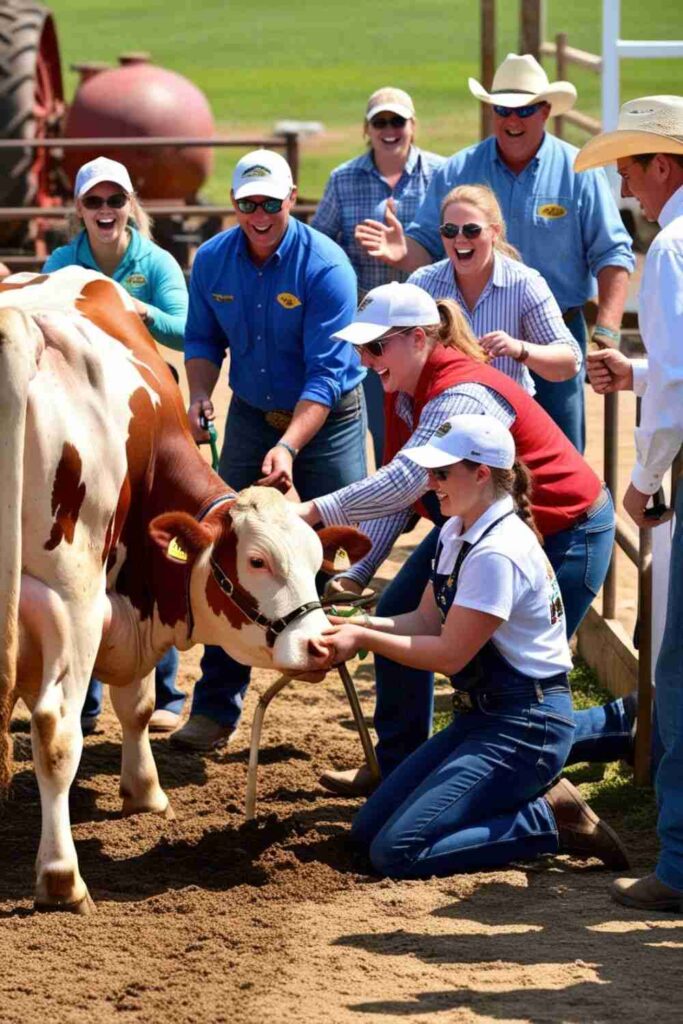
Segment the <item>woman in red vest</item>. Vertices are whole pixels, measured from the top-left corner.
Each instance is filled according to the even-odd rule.
[[[456,303],[444,300],[438,304],[421,287],[393,282],[370,291],[361,305],[354,322],[336,336],[357,346],[364,364],[379,374],[384,389],[387,436],[384,466],[369,478],[300,506],[302,515],[310,524],[359,523],[374,543],[369,555],[344,573],[337,587],[361,593],[416,510],[436,525],[408,559],[381,598],[376,612],[387,617],[413,610],[429,578],[442,518],[433,494],[428,494],[428,473],[402,454],[402,448],[426,445],[439,426],[452,416],[473,413],[492,415],[511,431],[519,455],[533,475],[532,509],[547,555],[557,577],[565,608],[568,638],[572,635],[602,585],[609,566],[614,538],[614,508],[608,491],[583,458],[542,408],[506,375],[490,367]],[[429,736],[432,721],[433,674],[404,668],[380,656],[376,658],[378,758],[385,776]],[[611,760],[625,754],[629,724],[621,700],[604,709],[604,719],[581,732],[582,741],[598,740],[599,750],[587,750],[585,759]],[[336,792],[368,792],[368,778],[362,773],[325,773],[322,782]],[[606,734],[616,737],[611,745]]]

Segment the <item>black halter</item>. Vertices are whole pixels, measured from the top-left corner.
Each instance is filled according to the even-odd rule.
[[[248,620],[266,630],[266,643],[268,647],[273,647],[276,639],[292,622],[313,610],[321,609],[320,600],[311,601],[303,604],[278,619],[269,619],[260,613],[254,606],[250,595],[241,592],[239,588],[226,574],[215,558],[211,557],[210,565],[213,578],[220,589],[245,616]],[[234,501],[237,496],[234,492],[230,492],[213,500],[200,510],[196,517],[197,522],[201,522],[213,509],[225,503]],[[189,593],[190,573],[187,574],[188,637],[192,633],[194,622]]]

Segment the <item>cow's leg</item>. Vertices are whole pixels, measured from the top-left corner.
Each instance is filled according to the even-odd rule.
[[[123,686],[110,686],[110,694],[114,708],[122,727],[122,763],[120,793],[123,801],[122,812],[124,816],[142,813],[155,813],[173,817],[173,813],[167,796],[161,788],[149,740],[148,723],[154,708],[154,670],[146,677]]]

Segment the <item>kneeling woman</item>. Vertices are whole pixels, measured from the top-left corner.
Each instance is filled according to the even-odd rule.
[[[529,501],[529,475],[521,463],[516,463],[513,436],[497,419],[487,415],[461,415],[444,422],[429,443],[403,453],[430,473],[429,483],[448,519],[440,532],[432,578],[416,611],[391,618],[367,618],[362,627],[340,619],[324,639],[330,650],[329,664],[345,660],[364,648],[411,668],[450,674],[454,686],[469,693],[473,709],[419,747],[382,784],[355,818],[352,835],[369,846],[373,866],[382,873],[396,878],[419,878],[501,866],[512,861],[562,852],[599,857],[609,867],[620,869],[628,862],[618,837],[594,814],[567,780],[556,781],[572,746],[574,723],[567,673],[572,663],[567,643],[563,605],[555,575],[539,543]]]

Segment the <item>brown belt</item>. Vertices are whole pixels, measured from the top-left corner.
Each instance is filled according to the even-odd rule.
[[[604,507],[609,498],[609,492],[606,485],[603,482],[601,490],[598,496],[595,500],[585,511],[580,514],[572,524],[572,527],[580,526],[596,513]]]

